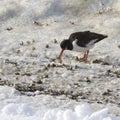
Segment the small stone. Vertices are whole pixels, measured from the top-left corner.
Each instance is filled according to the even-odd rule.
[[[32,40],[33,44],[35,41],[33,38]]]
[[[21,50],[18,49],[16,52],[17,54],[21,53]]]
[[[4,63],[9,63],[9,59],[5,59]]]
[[[86,82],[90,83],[91,81],[88,79]]]
[[[110,94],[111,93],[107,90],[108,91],[106,91],[101,95],[109,96]]]
[[[99,11],[98,13],[100,16],[103,12],[104,11]]]
[[[75,23],[71,21],[70,20],[70,24],[74,25]]]
[[[107,70],[106,73],[106,75],[109,75],[111,72],[111,70]]]
[[[29,45],[32,43],[29,41],[25,42]]]
[[[24,44],[24,42],[22,40],[20,44],[22,47]]]
[[[18,72],[16,72],[15,75],[20,75],[20,73]]]
[[[59,72],[57,71],[53,72],[56,74],[59,74]]]
[[[120,48],[120,45],[118,45],[118,48]]]
[[[49,45],[48,44],[44,47],[49,48]]]
[[[43,24],[39,22],[35,21],[32,23],[38,26],[43,26]]]
[[[92,63],[98,64],[104,62],[100,59],[95,59],[97,60],[93,60]]]
[[[20,78],[16,77],[15,79],[18,80]]]
[[[56,59],[55,58],[51,58],[50,60],[51,62],[55,62]]]
[[[35,50],[36,49],[35,46],[32,46],[32,50]]]
[[[48,63],[46,67],[50,67],[50,63],[49,65]]]
[[[73,70],[73,68],[74,67],[71,66],[67,67],[67,70]]]
[[[30,89],[32,87],[36,85],[34,83],[30,83],[29,86]]]
[[[85,77],[84,80],[87,82],[91,82],[89,77]]]
[[[44,83],[40,80],[37,80],[36,82],[37,84],[41,84]]]
[[[51,67],[56,67],[56,65],[57,64],[53,63],[52,62]]]
[[[10,31],[14,28],[11,27],[7,27],[9,28],[6,28],[6,30]]]
[[[47,73],[44,77],[44,78],[48,78],[49,77]]]

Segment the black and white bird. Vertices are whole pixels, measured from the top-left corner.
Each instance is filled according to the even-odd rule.
[[[106,35],[100,34],[88,31],[84,31],[82,32],[78,32],[72,33],[69,37],[69,39],[66,39],[62,41],[60,45],[62,49],[59,56],[59,58],[60,60],[62,55],[65,49],[66,50],[71,50],[79,52],[84,52],[84,55],[81,59],[80,57],[80,61],[84,61],[86,62],[88,57],[89,51],[90,49],[94,47],[95,43],[100,42],[98,41],[104,40],[102,39],[109,37]]]

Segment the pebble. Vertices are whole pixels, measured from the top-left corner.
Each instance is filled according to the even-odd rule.
[[[99,64],[103,62],[103,60],[101,59],[96,59],[92,61],[92,63]]]
[[[32,46],[32,50],[35,50],[36,49],[35,46]]]
[[[31,43],[31,41],[26,41],[26,42],[29,46]]]
[[[32,42],[35,43],[35,40],[33,39],[32,38]]]
[[[21,53],[21,50],[18,49],[16,52],[17,54]]]
[[[35,21],[32,23],[35,24],[37,26],[43,26],[43,24],[39,22]]]
[[[118,45],[118,48],[120,48],[120,45]]]
[[[13,28],[12,27],[8,27],[8,28],[5,29],[9,31],[13,30]]]
[[[46,44],[45,48],[49,48],[49,46],[50,45]]]

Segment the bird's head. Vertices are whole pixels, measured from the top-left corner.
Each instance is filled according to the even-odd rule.
[[[63,40],[60,44],[60,46],[62,49],[60,53],[59,58],[60,59],[65,49],[66,50],[72,50],[73,48],[73,46],[70,40],[68,39]]]

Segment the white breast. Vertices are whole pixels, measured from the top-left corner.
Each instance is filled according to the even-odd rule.
[[[78,46],[76,42],[77,42],[77,38],[74,42],[73,40],[73,51],[82,52],[84,52],[94,47],[93,43],[92,45],[90,44],[85,46],[87,47],[82,47]]]

